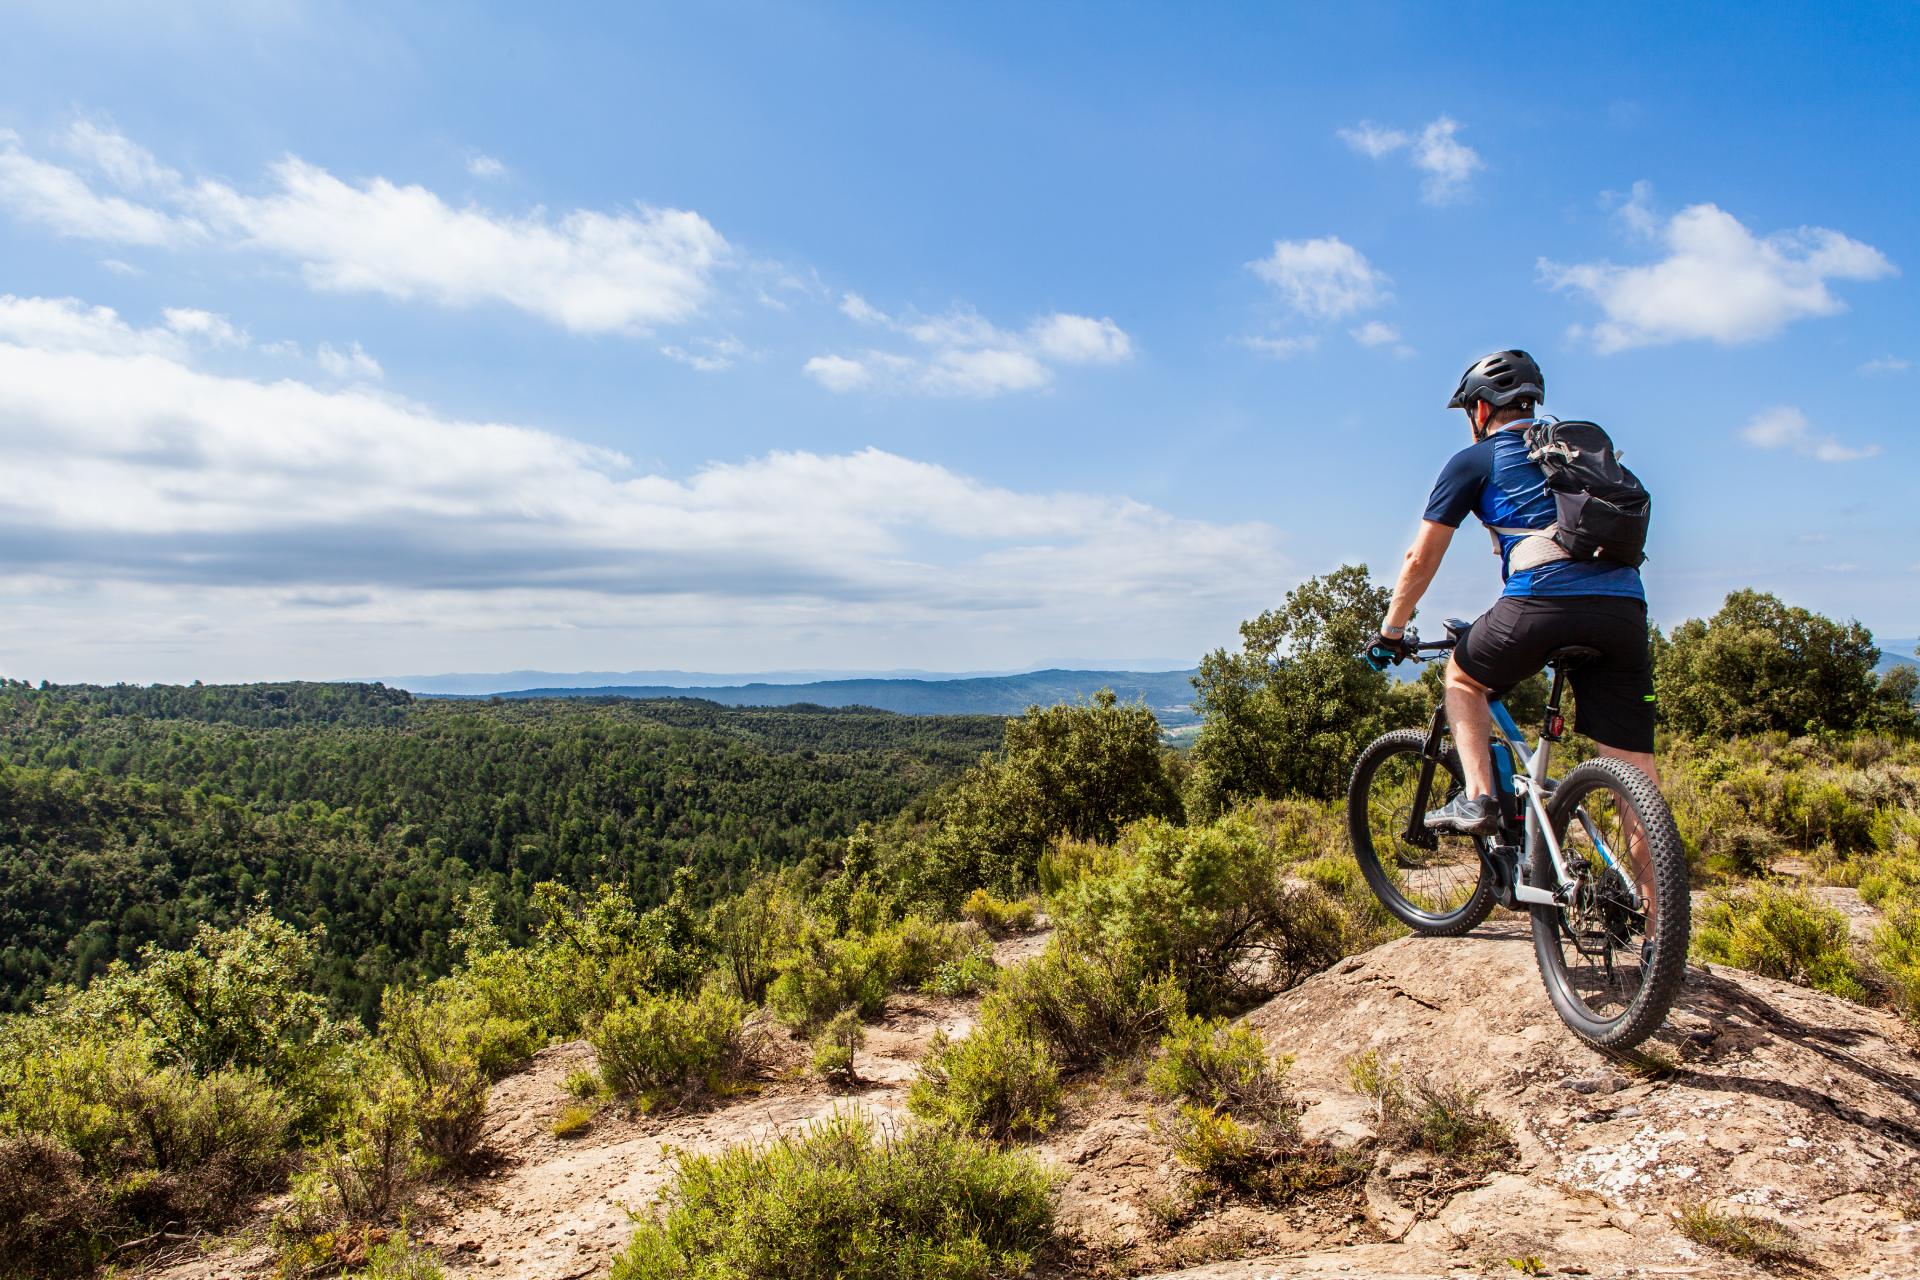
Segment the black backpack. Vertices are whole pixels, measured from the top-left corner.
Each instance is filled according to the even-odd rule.
[[[1575,560],[1604,559],[1637,568],[1646,558],[1644,550],[1650,518],[1651,496],[1637,477],[1619,463],[1619,455],[1606,431],[1593,422],[1540,419],[1527,426],[1524,436],[1530,459],[1541,465],[1556,506],[1556,527],[1552,538]]]

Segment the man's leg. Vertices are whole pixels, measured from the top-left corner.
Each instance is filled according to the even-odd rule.
[[[1465,793],[1473,797],[1496,794],[1492,774],[1490,750],[1491,720],[1489,701],[1490,690],[1463,672],[1458,663],[1450,659],[1446,677],[1445,700],[1449,722],[1465,778]]]

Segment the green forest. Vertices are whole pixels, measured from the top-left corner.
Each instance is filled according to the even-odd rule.
[[[83,984],[114,960],[133,960],[144,946],[183,947],[201,923],[230,924],[258,903],[295,926],[324,928],[321,990],[343,1008],[371,1017],[385,985],[444,973],[451,963],[456,904],[476,885],[494,901],[509,937],[527,937],[534,884],[615,882],[643,908],[665,899],[674,870],[690,867],[700,902],[730,893],[757,869],[796,863],[819,844],[901,811],[1000,741],[998,717],[909,717],[857,709],[727,708],[696,701],[555,700],[488,703],[423,701],[378,685],[321,684],[161,687],[0,685],[0,1008],[25,1009],[54,983]]]

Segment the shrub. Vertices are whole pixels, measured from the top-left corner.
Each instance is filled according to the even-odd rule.
[[[52,1140],[38,1135],[0,1137],[0,1277],[73,1275],[88,1272],[101,1252],[113,1218],[94,1186],[87,1181],[78,1157]]]
[[[551,1124],[550,1131],[555,1137],[566,1139],[582,1135],[589,1129],[596,1113],[593,1108],[585,1105],[573,1104],[562,1109]]]
[[[1905,1018],[1920,1024],[1920,901],[1909,899],[1896,903],[1885,921],[1875,928],[1871,957],[1886,975],[1896,1006]]]
[[[1753,888],[1710,895],[1694,920],[1693,953],[1699,959],[1746,969],[1773,978],[1799,983],[1855,1000],[1866,997],[1857,966],[1848,949],[1848,925],[1843,913],[1814,899],[1806,890],[1763,884]]]
[[[424,995],[389,988],[384,997],[379,1046],[412,1092],[411,1104],[421,1152],[439,1167],[456,1168],[467,1162],[479,1144],[484,1125],[488,1096],[487,1080],[479,1065],[483,1028],[461,1021],[455,1008],[429,1001]]]
[[[351,1273],[345,1280],[443,1280],[444,1274],[433,1251],[412,1243],[406,1232],[402,1230],[383,1242],[375,1244],[369,1252],[366,1267]]]
[[[1051,1178],[1034,1161],[934,1128],[913,1127],[898,1135],[876,1136],[870,1122],[856,1115],[838,1115],[800,1134],[760,1147],[735,1147],[716,1155],[683,1155],[659,1218],[641,1226],[613,1268],[613,1280],[663,1280],[722,1276],[745,1280],[972,1280],[1025,1273],[1052,1236]]]
[[[1788,1227],[1745,1210],[1724,1211],[1702,1201],[1690,1201],[1677,1206],[1672,1215],[1677,1230],[1690,1240],[1759,1264],[1800,1264],[1808,1261],[1808,1254],[1796,1235]]]
[[[811,1068],[819,1076],[849,1084],[858,1083],[854,1062],[856,1050],[865,1042],[865,1031],[857,1012],[851,1009],[843,1011],[828,1022],[814,1038]]]
[[[1155,1124],[1168,1135],[1176,1159],[1224,1187],[1285,1195],[1325,1181],[1332,1169],[1329,1152],[1301,1143],[1296,1114],[1283,1085],[1284,1060],[1276,1069],[1257,1033],[1224,1020],[1179,1016],[1174,1019],[1146,1076],[1149,1089],[1174,1107]]]
[[[915,1116],[966,1135],[1002,1141],[1041,1134],[1051,1125],[1060,1091],[1058,1070],[1046,1045],[1025,1028],[1003,1017],[986,1017],[965,1037],[953,1041],[938,1033],[909,1093],[908,1106]]]
[[[805,929],[805,905],[784,877],[763,875],[752,880],[741,892],[723,899],[712,908],[705,924],[723,975],[734,994],[751,1005],[765,1001],[768,986],[778,972],[780,958],[792,948]]]
[[[261,909],[226,931],[203,924],[189,948],[173,952],[147,946],[137,969],[117,962],[84,990],[56,994],[42,1016],[59,1038],[93,1037],[110,1044],[137,1035],[155,1061],[176,1063],[199,1078],[225,1069],[252,1072],[283,1094],[295,1127],[304,1137],[322,1134],[332,1125],[351,1093],[351,1045],[357,1029],[329,1016],[324,1000],[308,989],[321,932],[300,932]]]
[[[742,1066],[741,1032],[747,1008],[735,998],[708,990],[695,997],[642,994],[611,1011],[588,1034],[598,1056],[600,1075],[614,1091],[635,1098],[643,1109],[680,1105],[703,1090],[718,1090],[724,1079]]]
[[[1473,1168],[1489,1168],[1513,1151],[1513,1141],[1505,1124],[1482,1110],[1477,1094],[1458,1082],[1434,1080],[1408,1082],[1398,1064],[1382,1061],[1376,1053],[1368,1050],[1348,1063],[1349,1080],[1357,1091],[1374,1101],[1378,1135],[1385,1144],[1404,1150],[1419,1150],[1443,1157],[1451,1163]]]
[[[955,997],[972,994],[989,987],[994,983],[998,970],[990,944],[983,944],[974,948],[959,958],[942,963],[921,986],[921,991],[928,994]]]
[[[1004,972],[982,1008],[981,1022],[1003,1020],[1043,1040],[1062,1067],[1078,1068],[1129,1055],[1163,1030],[1171,1016],[1185,1009],[1185,996],[1172,976],[1151,972],[1137,952],[1122,943],[1094,951],[1076,950],[1057,935],[1039,957]]]
[[[1147,1085],[1164,1100],[1184,1099],[1210,1107],[1228,1107],[1271,1120],[1283,1111],[1282,1073],[1286,1064],[1276,1070],[1258,1033],[1222,1019],[1209,1019],[1176,1014],[1147,1073]]]
[[[1115,866],[1105,873],[1085,875],[1063,887],[1050,904],[1061,936],[1075,949],[1129,950],[1149,972],[1171,973],[1196,1011],[1211,1012],[1256,999],[1292,985],[1348,953],[1344,916],[1319,888],[1289,884],[1276,848],[1243,818],[1229,817],[1203,827],[1178,827],[1148,819],[1129,828],[1115,850]]]
[[[963,918],[974,923],[994,938],[1032,929],[1036,918],[1036,906],[1030,897],[1008,902],[998,898],[985,888],[976,888],[967,898],[961,908]]]
[[[865,1019],[879,1016],[892,978],[892,951],[885,941],[866,936],[836,937],[815,926],[808,927],[793,952],[783,959],[779,972],[768,988],[768,1005],[781,1020],[804,1031],[813,1031],[844,1009],[852,1006]]]
[[[570,1096],[582,1101],[588,1101],[601,1097],[605,1091],[605,1084],[596,1069],[582,1068],[569,1073],[563,1083],[563,1089]]]

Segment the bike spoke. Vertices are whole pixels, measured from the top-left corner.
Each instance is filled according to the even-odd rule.
[[[1569,903],[1561,909],[1554,944],[1558,949],[1570,994],[1594,1019],[1609,1020],[1624,1014],[1643,986],[1651,929],[1647,911],[1637,908],[1652,901],[1651,885],[1632,869],[1644,863],[1645,836],[1625,799],[1602,787],[1583,796],[1580,808],[1584,821],[1571,821],[1561,839],[1563,856],[1577,886]],[[1619,862],[1619,871],[1602,854],[1603,849]],[[1638,888],[1638,897],[1629,886],[1629,879]]]
[[[1424,815],[1414,812],[1421,766],[1418,755],[1404,754],[1387,759],[1375,774],[1368,795],[1368,828],[1381,865],[1401,897],[1418,911],[1438,915],[1457,910],[1473,896],[1481,874],[1481,863],[1474,840],[1467,837],[1436,833],[1430,834],[1431,848],[1407,839],[1410,819],[1417,827]],[[1446,769],[1437,769],[1427,807],[1436,808],[1447,801],[1452,783]]]

